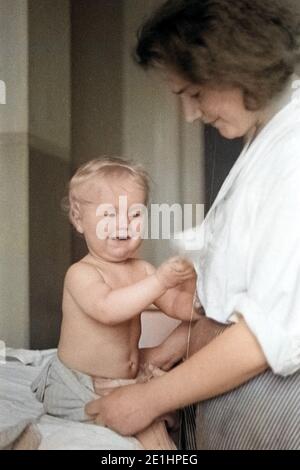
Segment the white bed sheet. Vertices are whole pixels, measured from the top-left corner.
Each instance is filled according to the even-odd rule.
[[[7,360],[5,364],[0,364],[0,441],[9,435],[16,437],[28,423],[36,423],[42,437],[39,449],[46,450],[141,450],[141,446],[135,438],[126,438],[106,428],[99,426],[74,422],[52,417],[44,414],[42,405],[36,400],[30,389],[30,385],[41,369],[56,350],[40,351],[6,349]]]

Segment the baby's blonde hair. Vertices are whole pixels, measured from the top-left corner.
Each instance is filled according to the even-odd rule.
[[[68,195],[63,202],[63,208],[67,213],[72,224],[74,224],[74,214],[75,204],[80,202],[76,196],[76,190],[78,186],[86,182],[90,179],[96,176],[109,177],[120,177],[126,175],[131,176],[136,183],[141,186],[145,194],[145,205],[149,204],[148,203],[150,189],[149,176],[142,166],[142,165],[116,157],[103,156],[89,161],[79,167],[71,179],[68,186]]]

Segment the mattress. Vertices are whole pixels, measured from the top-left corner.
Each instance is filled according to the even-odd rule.
[[[37,351],[14,349],[7,348],[6,353],[6,358],[0,362],[0,449],[15,449],[64,450],[140,450],[141,446],[135,438],[124,437],[106,428],[90,424],[74,422],[50,416],[45,414],[41,403],[37,401],[30,389],[30,384],[55,352],[55,350]]]

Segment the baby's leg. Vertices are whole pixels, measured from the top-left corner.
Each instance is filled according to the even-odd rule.
[[[170,436],[167,429],[166,424],[166,420],[173,427],[175,422],[177,422],[175,415],[171,414],[160,418],[153,422],[149,427],[144,430],[140,432],[135,436],[143,446],[147,450],[176,450],[177,448],[174,442]],[[165,372],[156,367],[151,364],[143,364],[135,381],[139,383],[147,382],[155,377],[157,377],[165,374]]]
[[[176,450],[176,447],[173,441],[169,435],[166,426],[165,421],[162,419],[156,421],[143,431],[137,434],[135,437],[142,445],[147,450]],[[164,372],[152,366],[149,365],[141,370],[137,379],[119,379],[93,378],[94,391],[98,396],[102,397],[110,393],[117,388],[139,382],[145,382],[156,376],[163,374]]]
[[[175,444],[169,435],[166,426],[165,421],[161,420],[156,420],[158,421],[153,422],[150,426],[143,431],[140,432],[135,436],[146,450],[176,450],[177,448]]]

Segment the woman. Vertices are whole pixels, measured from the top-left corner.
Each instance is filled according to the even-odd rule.
[[[191,341],[191,357],[165,375],[148,383],[116,391],[104,399],[88,404],[87,411],[109,426],[123,434],[133,434],[150,424],[157,417],[173,410],[197,403],[196,437],[198,449],[300,449],[300,387],[300,100],[297,77],[293,75],[299,62],[300,18],[284,0],[170,0],[160,7],[141,29],[137,49],[137,61],[145,68],[153,66],[165,75],[172,92],[180,97],[186,120],[192,122],[199,120],[212,125],[227,139],[245,136],[245,148],[226,180],[203,225],[204,239],[199,264],[198,295],[207,315],[193,329]],[[158,365],[172,365],[185,353],[186,339],[179,335],[176,345],[166,342],[154,356]],[[220,324],[230,326],[220,334]]]

